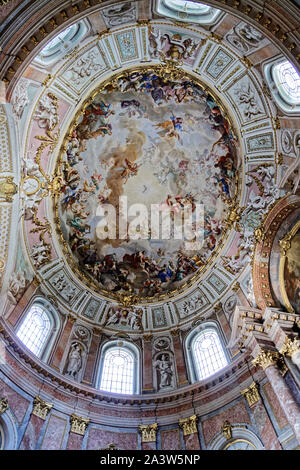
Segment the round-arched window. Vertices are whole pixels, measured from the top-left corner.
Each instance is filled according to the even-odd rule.
[[[194,361],[197,379],[202,380],[212,375],[227,365],[228,361],[218,334],[215,328],[207,328],[199,333],[194,339],[192,343],[192,352],[194,357]]]
[[[138,364],[137,355],[133,349],[129,347],[126,347],[126,343],[122,342],[122,346],[114,343],[104,348],[103,355],[101,359],[100,376],[99,386],[100,390],[114,393],[129,394],[133,394],[137,393],[138,377]]]
[[[51,331],[51,324],[48,312],[41,306],[37,304],[34,304],[27,313],[16,333],[18,337],[23,343],[31,352],[37,356],[40,356],[43,350]]]

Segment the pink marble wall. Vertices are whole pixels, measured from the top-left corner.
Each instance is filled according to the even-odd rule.
[[[66,431],[67,425],[67,419],[62,418],[53,414],[52,414],[49,419],[43,440],[41,447],[41,449],[48,450],[57,450],[61,449],[62,444],[64,436]]]
[[[182,450],[181,446],[180,439],[179,429],[175,429],[173,430],[169,430],[161,431],[161,448],[164,450]]]
[[[29,405],[29,401],[20,395],[11,388],[5,383],[0,383],[0,398],[4,397],[8,399],[8,403],[9,407],[14,413],[19,424],[21,424],[25,416],[25,414],[28,409]]]
[[[186,450],[200,450],[200,446],[198,434],[194,433],[186,436],[184,436],[185,446]]]
[[[29,421],[24,435],[20,446],[20,450],[32,450],[36,449],[36,447],[37,441],[40,435],[42,428],[44,424],[44,420],[32,414]]]
[[[114,443],[119,449],[124,450],[138,450],[138,438],[137,433],[115,432],[107,431],[91,427],[88,431],[87,449],[90,450],[105,448],[111,443]]]
[[[263,443],[266,450],[280,450],[281,446],[279,442],[272,424],[266,411],[266,410],[261,401],[257,402],[259,403],[254,404],[251,408],[255,422]]]
[[[277,421],[280,428],[281,429],[285,427],[288,423],[288,421],[284,412],[278,400],[270,383],[269,382],[263,386],[263,390],[265,393],[268,400],[270,406]]]
[[[142,450],[156,450],[156,443],[154,442],[142,442],[142,445],[141,443]]]
[[[202,422],[202,426],[205,442],[207,445],[214,435],[215,435],[220,431],[225,420],[229,420],[230,424],[241,423],[250,423],[250,418],[244,402],[241,401],[234,406]]]
[[[83,436],[75,433],[74,432],[70,432],[69,435],[67,447],[68,450],[80,450],[82,447]]]

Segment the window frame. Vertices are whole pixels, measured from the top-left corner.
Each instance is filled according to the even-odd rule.
[[[229,352],[225,346],[226,343],[224,335],[219,326],[216,322],[210,321],[211,322],[206,322],[198,326],[193,330],[190,333],[187,337],[186,342],[186,348],[188,367],[191,383],[200,382],[207,380],[219,373],[227,367],[231,363],[231,358]],[[197,339],[201,333],[208,330],[212,330],[216,333],[227,362],[225,366],[209,375],[203,378],[199,378],[199,369],[197,363],[197,358],[194,349],[194,345]]]
[[[101,349],[96,382],[96,388],[104,393],[111,393],[120,395],[125,396],[129,396],[132,394],[120,392],[111,392],[104,390],[100,388],[104,366],[106,354],[111,350],[119,349],[123,349],[131,355],[133,359],[133,391],[132,395],[136,395],[140,393],[140,386],[141,380],[140,375],[141,371],[140,364],[140,352],[137,346],[133,344],[128,341],[121,339],[117,339],[115,340],[109,341],[104,344]]]
[[[300,99],[298,103],[294,103],[293,101],[289,101],[287,92],[284,92],[279,88],[278,83],[279,78],[276,70],[279,65],[286,62],[290,63],[298,73],[300,75],[299,69],[297,70],[296,66],[289,61],[286,57],[281,55],[274,60],[274,58],[268,61],[266,61],[263,67],[263,74],[266,82],[269,88],[273,98],[279,108],[285,113],[289,115],[300,115]]]
[[[15,333],[18,339],[27,350],[36,357],[45,362],[47,361],[49,357],[51,352],[60,327],[60,319],[58,314],[51,304],[44,299],[40,298],[34,298],[28,305],[21,316],[17,324],[15,329]],[[35,305],[44,310],[50,322],[50,328],[39,354],[37,355],[18,337],[18,332],[25,320],[27,316],[31,310]]]
[[[199,2],[199,6],[208,7],[208,10],[203,10],[195,8],[190,8],[189,12],[188,9],[184,10],[184,7],[176,7],[176,5],[172,4],[172,0],[156,0],[155,11],[158,15],[180,21],[181,22],[195,23],[201,25],[212,25],[219,21],[221,17],[226,13],[219,9],[206,5],[205,3]]]

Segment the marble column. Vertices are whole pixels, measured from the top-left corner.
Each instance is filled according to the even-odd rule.
[[[75,320],[73,318],[69,317],[65,325],[60,337],[56,348],[53,354],[52,360],[50,364],[50,365],[58,370],[60,366],[61,362],[65,349],[66,345],[68,342],[73,326]]]
[[[296,438],[300,445],[300,409],[294,399],[288,386],[280,373],[277,363],[280,357],[279,353],[275,351],[261,350],[261,352],[257,355],[253,361],[254,365],[258,365],[262,367],[277,397],[290,425],[294,431]]]
[[[153,385],[153,378],[152,355],[152,345],[151,341],[152,339],[152,335],[144,335],[143,338],[143,391],[146,392],[151,392],[154,390]]]
[[[20,445],[20,450],[35,450],[36,448],[37,442],[40,436],[44,422],[53,405],[43,400],[38,396],[35,396],[33,404],[33,409]]]
[[[179,420],[179,425],[183,432],[183,434],[185,445],[185,449],[188,450],[200,450],[200,444],[198,435],[197,424],[197,417],[198,416],[195,415],[191,416],[191,417]]]
[[[83,418],[74,414],[73,413],[70,417],[71,428],[70,429],[68,441],[67,446],[67,450],[81,450],[82,448],[82,444],[83,438],[90,420],[87,418]]]
[[[84,383],[91,385],[93,380],[97,358],[98,349],[100,341],[101,335],[101,331],[99,330],[94,330],[94,331],[91,342],[88,356],[82,381]]]
[[[268,414],[262,401],[259,392],[259,386],[254,381],[249,387],[241,392],[248,404],[260,435],[262,441],[266,450],[281,450],[282,448]]]
[[[146,425],[139,425],[139,432],[141,435],[141,442],[142,450],[156,450],[156,437],[158,425],[155,422],[154,424]]]
[[[186,368],[183,354],[182,345],[180,338],[180,331],[178,330],[172,330],[171,333],[173,341],[173,345],[176,363],[178,380],[178,384],[179,386],[188,384],[188,381],[186,372]]]

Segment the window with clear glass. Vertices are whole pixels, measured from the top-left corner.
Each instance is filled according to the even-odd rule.
[[[189,12],[196,12],[206,13],[212,8],[208,6],[200,3],[196,3],[191,1],[181,0],[164,0],[165,4],[177,10]]]
[[[284,100],[293,105],[300,104],[300,77],[299,73],[292,64],[288,61],[284,61],[275,65],[273,71],[275,82],[279,92]]]
[[[193,343],[194,360],[198,378],[198,380],[204,379],[215,373],[224,367],[229,363],[227,359],[220,340],[217,332],[214,328],[204,330],[197,335]]]
[[[134,394],[134,356],[128,349],[117,347],[108,349],[105,353],[103,363],[103,367],[101,376],[100,389],[104,391],[127,394]]]
[[[41,306],[37,305],[33,305],[28,312],[25,317],[17,332],[17,335],[19,338],[29,350],[37,356],[40,356],[44,348],[50,333],[51,323],[47,312]]]

